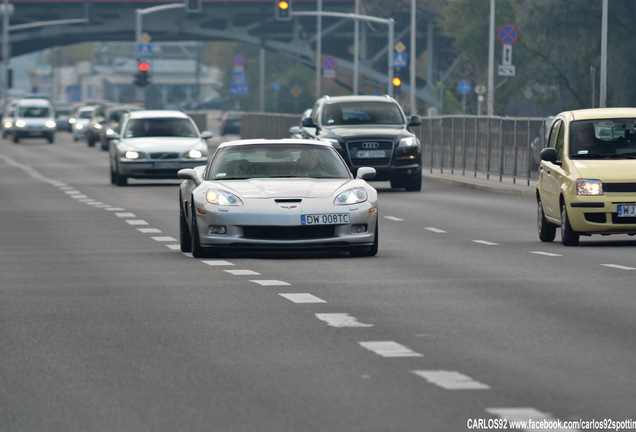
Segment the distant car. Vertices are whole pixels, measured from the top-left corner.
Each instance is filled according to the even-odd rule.
[[[408,191],[420,191],[422,184],[422,145],[411,128],[421,125],[421,116],[414,115],[407,119],[400,105],[395,99],[388,96],[373,96],[351,95],[347,96],[323,96],[315,102],[310,116],[303,119],[302,130],[304,138],[327,140],[336,148],[354,174],[359,166],[371,166],[377,169],[377,181],[390,181],[392,188],[404,188]]]
[[[86,138],[88,129],[88,125],[90,121],[91,115],[96,108],[95,106],[83,106],[77,108],[74,113],[70,120],[72,123],[72,132],[74,141],[79,141]]]
[[[62,105],[55,105],[55,112],[56,118],[55,116],[56,126],[58,131],[62,131],[71,132],[71,125],[69,122],[70,117],[72,116],[73,110],[72,106]]]
[[[104,123],[106,119],[106,112],[110,105],[104,104],[100,105],[96,105],[94,110],[92,112],[86,130],[86,139],[88,147],[94,147],[96,142],[99,141],[99,135]]]
[[[19,143],[21,139],[28,138],[44,138],[50,143],[54,142],[56,128],[55,115],[53,106],[48,99],[40,98],[25,98],[15,102],[12,133],[14,143]]]
[[[297,125],[291,126],[289,130],[290,138],[303,138],[302,123],[303,119],[310,117],[311,117],[312,109],[310,108],[311,109],[306,109],[301,116],[300,120],[299,125]]]
[[[636,108],[603,108],[579,110],[560,113],[553,119],[549,136],[548,147],[541,151],[541,164],[536,188],[538,229],[540,241],[549,242],[554,240],[557,228],[560,228],[562,243],[566,246],[578,245],[581,235],[636,234]]]
[[[144,109],[136,105],[116,105],[108,107],[104,115],[105,119],[100,129],[98,134],[101,150],[106,151],[109,149],[110,137],[119,133],[120,124],[124,114],[133,111],[139,111]]]
[[[220,135],[235,134],[240,134],[241,118],[243,113],[239,112],[227,112],[223,114],[220,120],[221,122]]]
[[[375,176],[374,168],[360,168],[355,179],[335,149],[326,142],[298,139],[260,140],[231,141],[220,144],[208,165],[179,171],[179,177],[183,179],[179,197],[181,250],[198,258],[224,249],[243,250],[344,250],[355,256],[374,256],[378,250],[378,215],[377,192],[365,180]]]
[[[13,105],[5,107],[5,111],[3,112],[2,119],[2,138],[7,138],[12,133],[15,114],[15,109]]]
[[[109,147],[111,183],[120,186],[126,185],[129,178],[146,179],[177,179],[177,173],[180,169],[193,167],[206,164],[208,159],[208,145],[206,140],[212,137],[212,132],[200,132],[191,117],[181,111],[163,110],[143,110],[124,113],[119,134],[114,134],[109,137],[112,141]]]

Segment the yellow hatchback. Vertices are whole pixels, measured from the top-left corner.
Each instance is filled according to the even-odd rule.
[[[541,151],[541,163],[536,195],[538,206],[537,214],[539,237],[544,242],[552,242],[556,235],[556,229],[560,227],[562,243],[567,246],[577,246],[581,235],[636,234],[636,108],[602,108],[569,111],[561,113],[554,118],[550,128],[548,147]]]

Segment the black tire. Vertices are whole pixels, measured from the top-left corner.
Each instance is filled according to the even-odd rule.
[[[180,205],[180,218],[179,222],[180,230],[180,250],[183,252],[192,252],[192,237],[189,230],[188,223],[183,207],[184,204],[180,198],[179,207]]]
[[[55,141],[54,136],[52,135],[48,136],[47,139],[49,144],[53,144]]]
[[[112,165],[112,163],[111,162],[110,169],[110,180],[111,184],[115,185],[116,183],[116,175]]]
[[[369,257],[377,255],[379,246],[379,231],[378,222],[376,222],[376,225],[373,245],[367,247],[353,248],[349,250],[349,254],[353,257]]]
[[[421,172],[420,172],[417,178],[406,181],[405,188],[406,191],[417,192],[421,191],[422,185],[422,177]]]
[[[120,174],[118,167],[117,170],[115,173],[115,184],[118,186],[126,186],[128,183],[128,178]]]
[[[13,138],[13,142],[16,144],[18,144],[20,142],[20,138],[18,134],[14,134]]]
[[[196,217],[196,210],[194,206],[194,202],[192,200],[191,215],[191,247],[190,247],[193,258],[204,258],[209,256],[205,248],[202,247],[200,243],[200,239]]]
[[[563,246],[577,246],[579,243],[580,234],[572,229],[567,214],[567,209],[564,201],[561,206],[561,238]]]
[[[542,242],[551,242],[555,239],[556,235],[557,226],[548,222],[545,217],[543,209],[541,200],[537,200],[537,220],[539,237]]]

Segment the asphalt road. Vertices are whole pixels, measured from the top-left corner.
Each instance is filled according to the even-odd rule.
[[[502,195],[425,182],[421,193],[390,191],[386,183],[373,184],[380,190],[380,251],[375,258],[351,258],[346,254],[238,254],[199,260],[178,251],[178,181],[131,181],[127,188],[110,185],[107,154],[60,133],[52,146],[42,140],[0,141],[0,431],[158,431],[299,432],[338,431],[381,432],[496,430],[515,420],[590,420],[616,422],[635,420],[636,296],[636,239],[626,236],[584,238],[577,248],[539,242],[535,226],[535,204],[531,198]],[[567,428],[564,422],[558,428],[525,430],[605,430],[610,428]]]

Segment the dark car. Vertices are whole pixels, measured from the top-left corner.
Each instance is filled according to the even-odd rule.
[[[302,132],[304,137],[329,141],[340,153],[354,174],[360,166],[369,166],[376,169],[377,174],[374,180],[390,181],[392,188],[404,188],[409,191],[420,191],[422,183],[421,143],[410,128],[422,124],[421,116],[415,115],[408,120],[398,102],[389,96],[339,96],[333,97],[325,96],[316,101],[310,116],[302,120]]]
[[[106,104],[101,104],[103,105],[98,105],[92,113],[87,128],[86,133],[87,145],[90,147],[94,147],[96,142],[99,140],[99,135],[100,131],[103,127],[104,123],[106,119],[106,111],[110,106]]]
[[[220,119],[221,122],[220,135],[235,134],[240,134],[240,129],[242,112],[226,112]]]
[[[102,126],[99,130],[98,135],[98,139],[100,143],[101,150],[108,151],[111,138],[114,134],[118,134],[121,121],[124,114],[133,111],[138,111],[144,109],[136,105],[114,105],[116,106],[111,106],[106,109]]]

